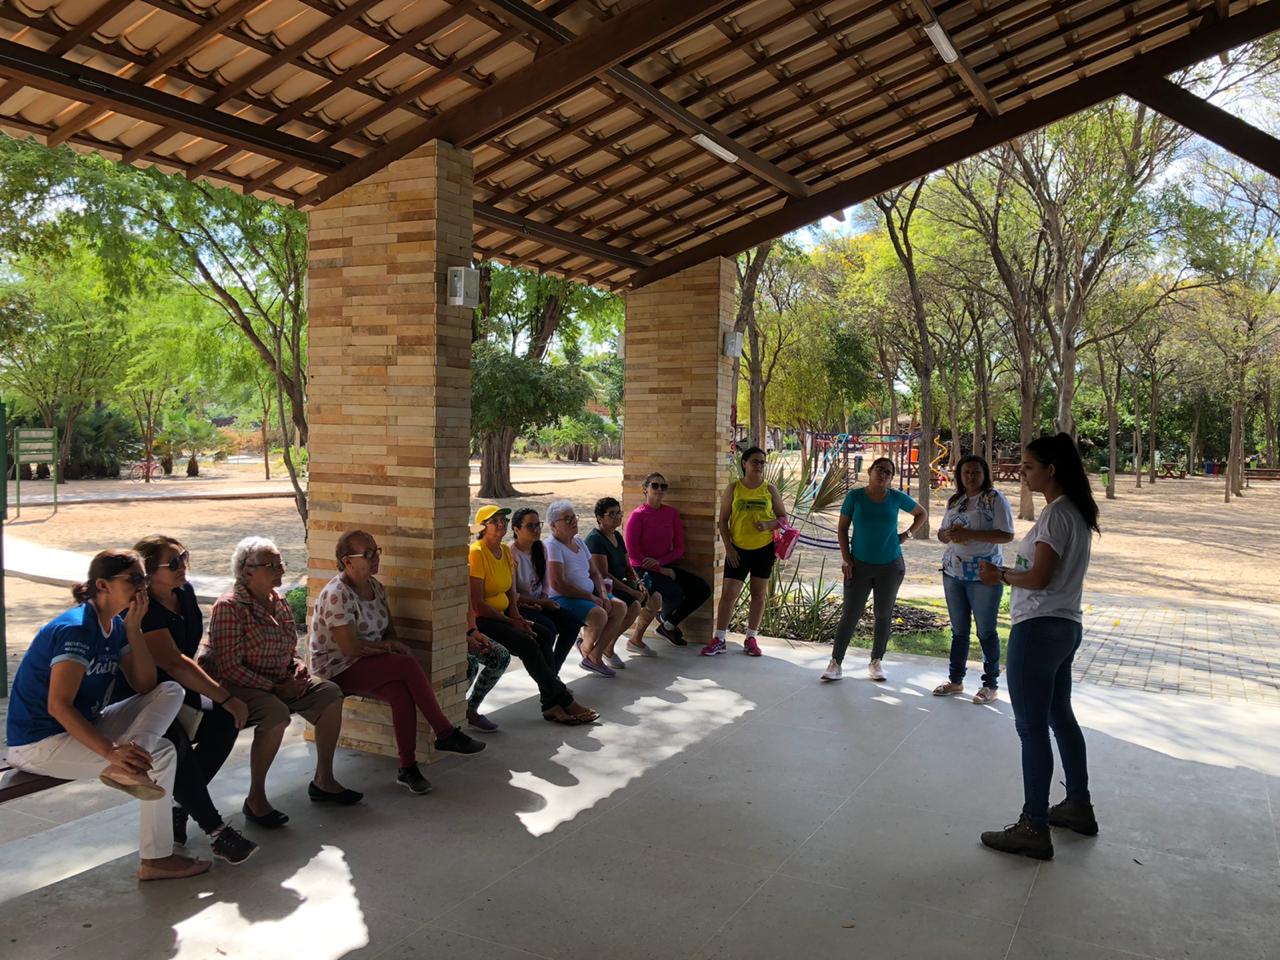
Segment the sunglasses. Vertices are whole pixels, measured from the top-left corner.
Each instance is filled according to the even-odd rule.
[[[359,557],[371,562],[378,558],[382,553],[382,547],[376,547],[367,549],[361,553],[357,553],[344,555],[344,559],[356,558]]]
[[[131,585],[136,588],[144,586],[148,584],[150,578],[144,574],[133,571],[115,575],[106,579],[112,580],[117,579],[128,579]]]
[[[540,521],[528,521],[521,525],[521,528],[531,530],[537,530],[541,528],[542,524]]]
[[[669,484],[665,482],[651,482],[648,488],[663,491],[669,490]]]
[[[174,572],[189,566],[189,552],[183,551],[172,558],[159,566],[165,569]]]

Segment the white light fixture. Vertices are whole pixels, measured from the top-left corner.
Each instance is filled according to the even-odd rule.
[[[936,20],[925,24],[923,28],[944,62],[953,64],[958,58],[958,54],[951,42],[943,27]]]
[[[699,133],[692,136],[692,140],[704,149],[728,163],[737,163],[739,159],[733,152],[722,146],[706,134]]]

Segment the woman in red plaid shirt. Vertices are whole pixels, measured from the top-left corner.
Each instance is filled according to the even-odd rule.
[[[317,756],[315,775],[307,790],[312,801],[351,805],[361,801],[363,794],[345,788],[333,777],[333,758],[341,728],[343,695],[337,684],[311,676],[297,652],[297,634],[289,606],[277,591],[286,567],[275,544],[269,539],[249,536],[238,543],[231,559],[235,586],[218,600],[211,613],[207,648],[200,661],[202,667],[248,707],[248,725],[256,728],[250,756],[251,787],[243,808],[247,821],[263,827],[282,827],[289,817],[273,807],[266,795],[265,780],[292,714],[300,714],[314,725]]]

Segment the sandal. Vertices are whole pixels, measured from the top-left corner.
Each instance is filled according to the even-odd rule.
[[[998,699],[998,690],[995,688],[984,686],[972,697],[975,704],[986,704]]]
[[[288,815],[274,808],[267,814],[259,815],[252,812],[246,799],[242,808],[246,821],[260,827],[271,829],[283,827],[289,820]]]
[[[939,697],[962,693],[964,684],[950,681],[934,688],[932,694]]]
[[[581,725],[584,721],[572,715],[556,716],[549,711],[542,714],[544,720],[550,722],[568,726],[576,726]]]

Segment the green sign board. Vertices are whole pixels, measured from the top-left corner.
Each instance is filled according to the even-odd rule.
[[[44,463],[53,464],[49,475],[52,482],[53,505],[54,513],[57,512],[58,455],[57,448],[57,431],[52,428],[17,428],[14,432],[14,461],[18,466]],[[15,518],[20,517],[21,505],[21,469],[15,475]]]

